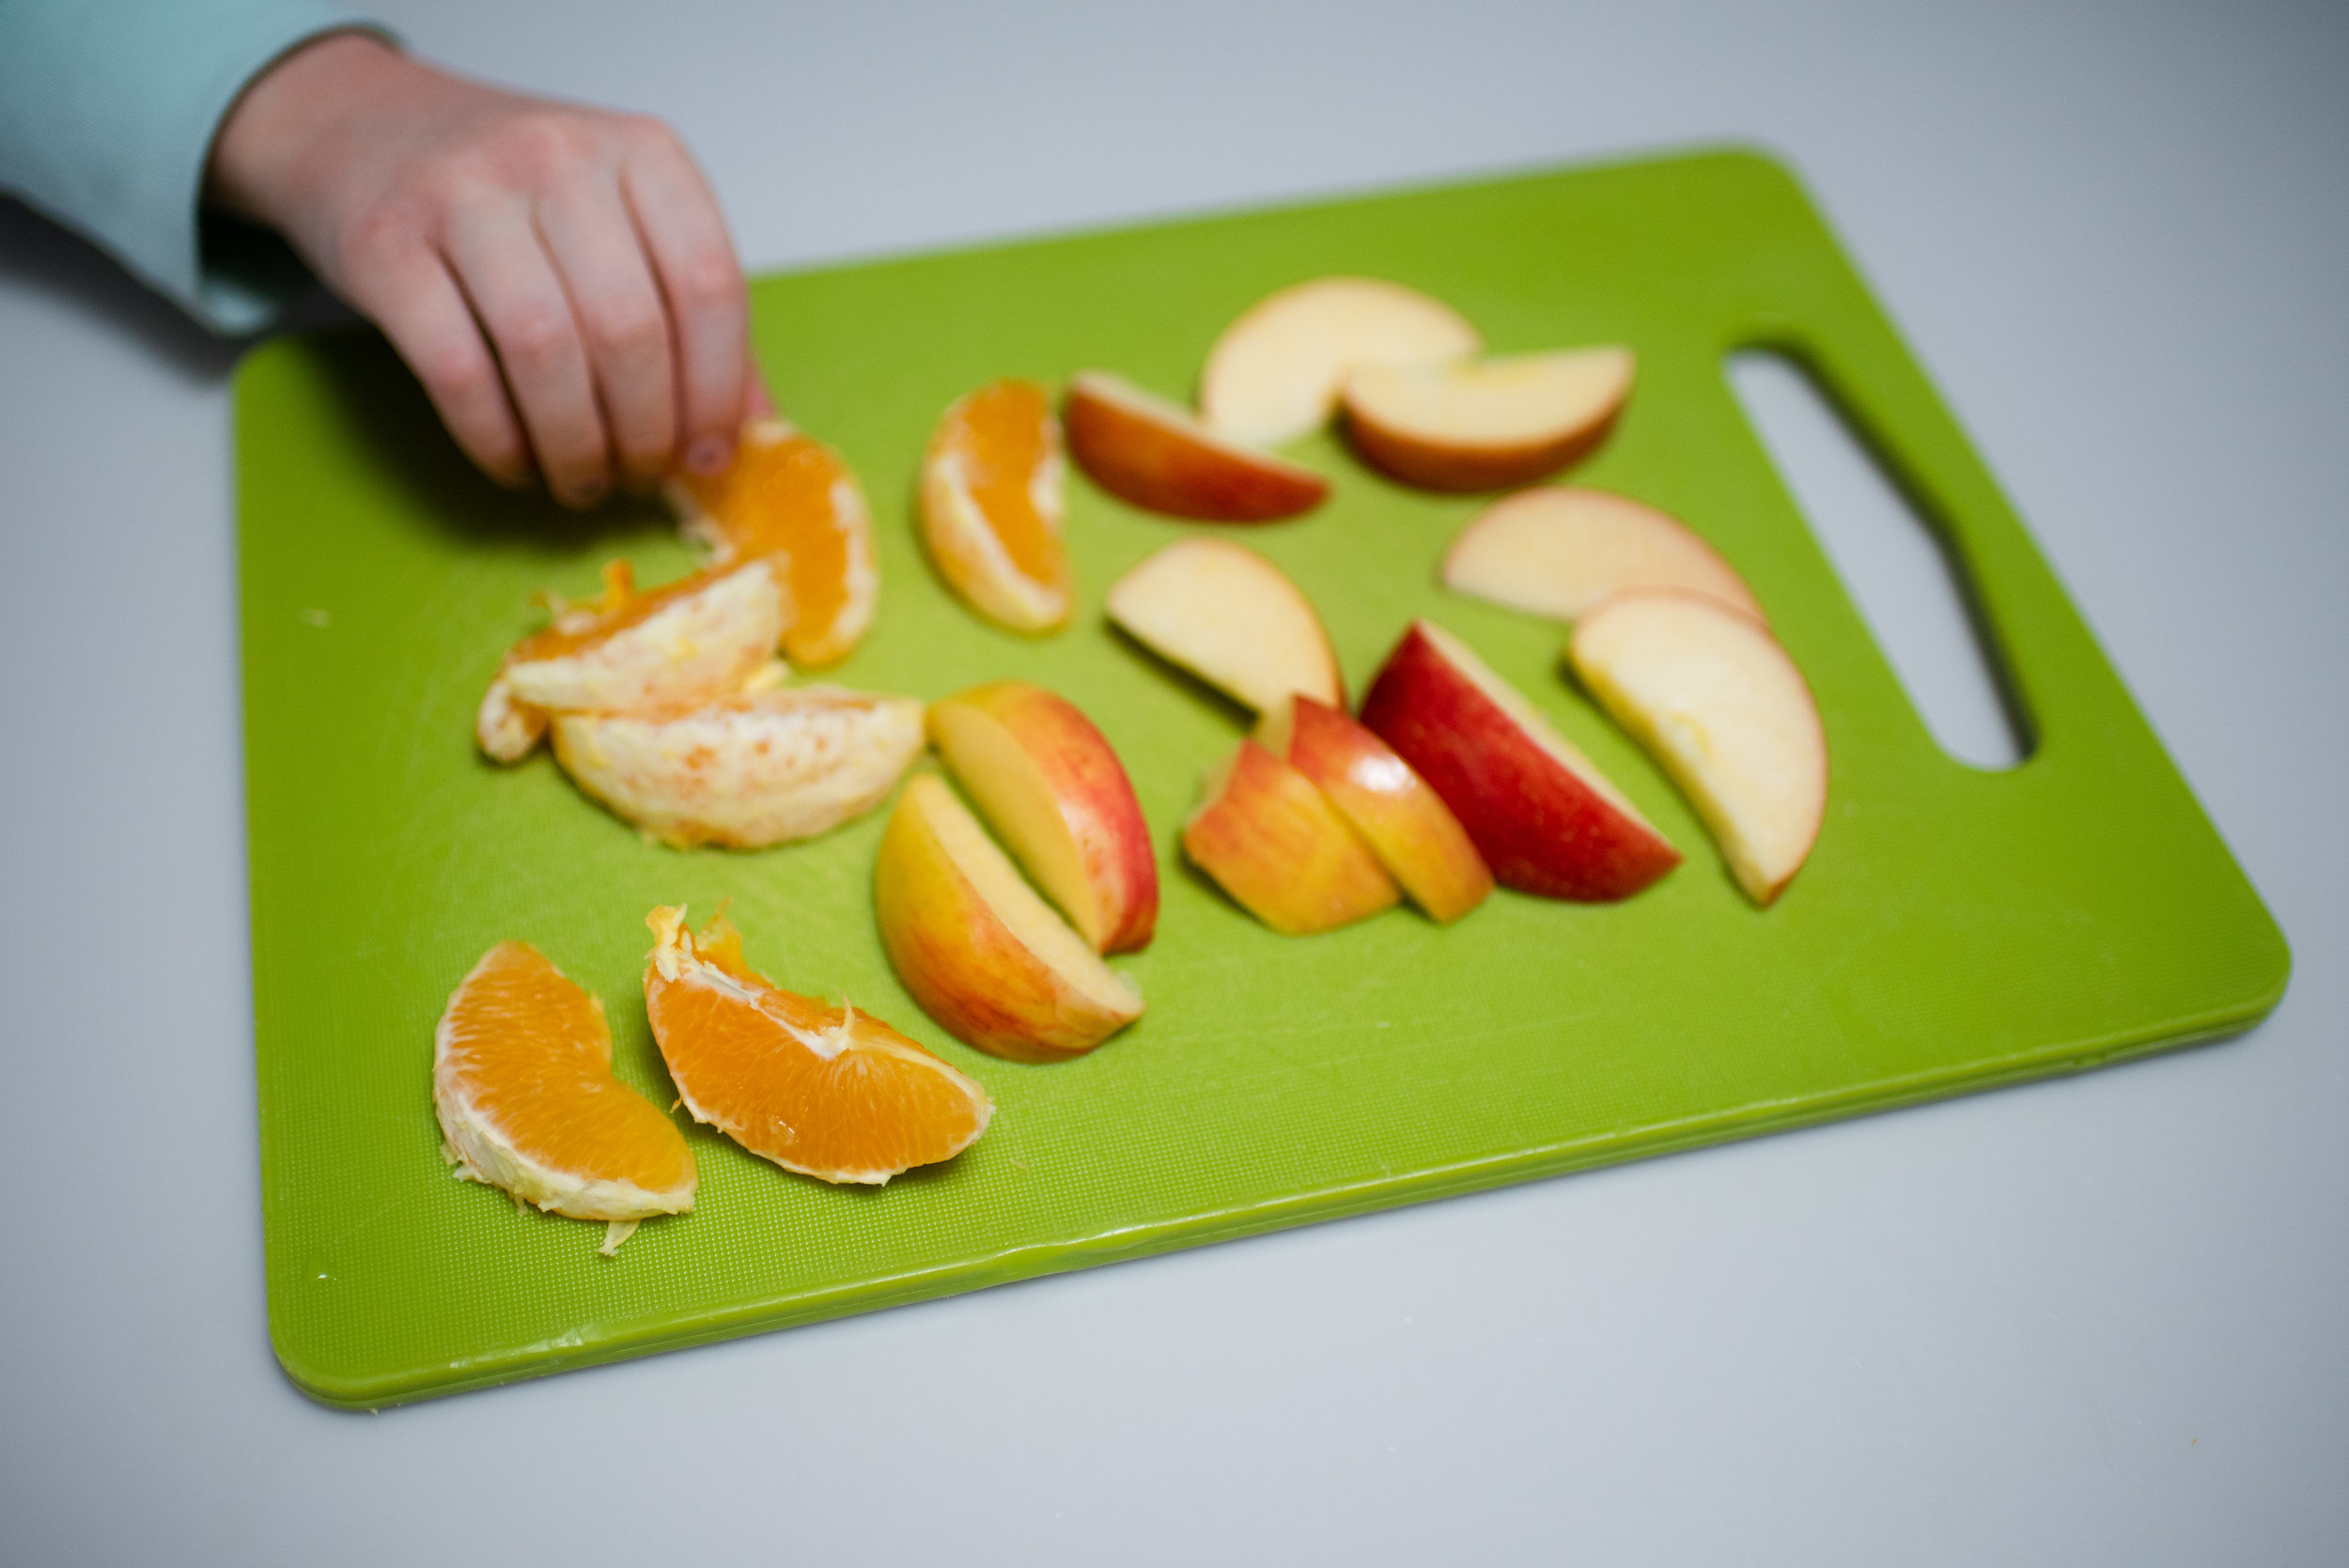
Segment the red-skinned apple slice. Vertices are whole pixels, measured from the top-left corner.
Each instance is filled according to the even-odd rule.
[[[1017,860],[1090,944],[1102,953],[1139,951],[1150,942],[1159,902],[1156,860],[1148,829],[1126,771],[1106,738],[1076,706],[1053,692],[1022,681],[1003,680],[981,685],[935,702],[928,708],[929,734],[939,755]]]
[[[1072,378],[1062,413],[1069,450],[1088,475],[1108,491],[1137,506],[1166,515],[1214,521],[1258,522],[1295,517],[1318,505],[1329,494],[1329,481],[1315,471],[1215,433],[1185,409],[1106,371],[1084,371]]]
[[[1053,1062],[1086,1052],[1142,1014],[1143,1000],[1038,896],[940,777],[924,773],[910,781],[883,834],[875,867],[875,909],[883,945],[894,970],[928,1016],[966,1044],[1010,1060]]]
[[[1213,345],[1202,374],[1199,403],[1206,425],[1234,439],[1263,446],[1278,445],[1324,427],[1333,412],[1347,374],[1366,365],[1431,365],[1475,354],[1483,347],[1476,330],[1448,305],[1416,290],[1385,280],[1326,276],[1291,286],[1264,298],[1234,320]]]
[[[1423,619],[1414,623],[1384,664],[1364,701],[1361,720],[1418,771],[1452,810],[1501,884],[1545,896],[1583,901],[1616,901],[1641,891],[1678,864],[1681,856],[1618,789],[1529,702],[1454,635]]]
[[[1311,603],[1281,571],[1260,554],[1224,539],[1195,536],[1172,542],[1128,571],[1108,592],[1106,605],[1111,620],[1147,647],[1260,713],[1294,691],[1340,706],[1345,701],[1342,678],[1332,646]]]
[[[1439,922],[1449,923],[1479,906],[1493,889],[1492,875],[1453,813],[1417,773],[1381,739],[1341,710],[1304,696],[1293,696],[1266,713],[1254,738],[1320,788],[1364,839],[1376,856],[1414,902]]]
[[[1481,512],[1463,528],[1445,555],[1440,579],[1449,588],[1537,614],[1573,621],[1609,596],[1630,589],[1676,588],[1708,595],[1757,619],[1765,619],[1760,605],[1735,569],[1693,530],[1657,508],[1611,492],[1581,487],[1543,486],[1504,497]]]
[[[1704,596],[1672,589],[1618,594],[1580,619],[1572,634],[1568,657],[1580,682],[1672,776],[1714,836],[1740,886],[1759,906],[1772,903],[1805,862],[1823,823],[1828,770],[1825,733],[1814,700],[1796,663],[1763,626]]]
[[[1636,361],[1627,348],[1605,347],[1439,365],[1364,367],[1348,376],[1344,390],[1346,435],[1358,453],[1375,466],[1408,484],[1444,492],[1508,488],[1539,479],[1585,454],[1603,440],[1631,391]]]
[[[1240,904],[1274,930],[1292,936],[1330,931],[1377,913],[1400,902],[1401,891],[1329,799],[1304,775],[1250,738],[1206,776],[1204,800],[1184,826],[1185,853]]]

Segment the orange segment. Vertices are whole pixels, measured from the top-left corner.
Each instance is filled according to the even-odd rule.
[[[792,613],[783,647],[792,661],[807,666],[832,663],[849,653],[872,624],[879,582],[867,505],[853,474],[838,453],[778,420],[762,420],[746,427],[730,469],[711,478],[682,474],[671,482],[669,495],[688,536],[708,547],[719,564],[763,555],[780,562]]]
[[[980,1085],[877,1018],[777,988],[742,959],[739,934],[722,914],[696,935],[685,929],[683,907],[663,907],[646,917],[657,940],[645,973],[646,1005],[657,1040],[688,1110],[752,1152],[785,1168],[830,1182],[880,1184],[910,1168],[950,1158],[981,1136],[994,1110]]]
[[[453,994],[436,1032],[433,1080],[435,1109],[449,1148],[466,1176],[495,1186],[543,1210],[622,1225],[658,1214],[691,1210],[696,1181],[695,1162],[681,1132],[661,1110],[611,1072],[612,1041],[601,1004],[527,942],[506,941],[489,950]]]
[[[628,563],[615,561],[605,567],[605,591],[599,599],[575,607],[550,594],[551,625],[514,644],[483,699],[476,716],[476,738],[485,753],[501,762],[517,761],[538,742],[552,713],[614,711],[705,700],[732,692],[769,661],[786,625],[786,605],[774,562],[762,558],[700,572],[649,593],[637,593]]]
[[[1032,381],[1003,379],[960,398],[942,414],[925,457],[921,507],[925,538],[941,577],[980,613],[1015,629],[1033,632],[1055,629],[1067,619],[1070,608],[1069,573],[1062,533],[1066,472],[1060,427],[1046,389]]]

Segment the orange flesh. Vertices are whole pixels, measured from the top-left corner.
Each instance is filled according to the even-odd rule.
[[[493,950],[451,1001],[447,1043],[440,1072],[479,1117],[498,1128],[525,1158],[572,1176],[630,1183],[657,1193],[692,1183],[695,1172],[690,1149],[678,1128],[641,1094],[613,1077],[611,1035],[599,1003],[528,943],[509,940]]]
[[[1034,582],[1059,581],[1059,536],[1036,509],[1031,486],[1050,454],[1051,408],[1047,391],[1035,382],[1004,379],[978,390],[962,403],[946,436],[948,447],[961,457],[972,499],[1020,574]]]
[[[848,604],[850,565],[848,522],[836,503],[837,487],[854,480],[843,458],[822,443],[796,432],[770,444],[743,443],[727,473],[711,477],[683,474],[682,483],[725,540],[730,563],[770,554],[783,554],[794,622],[786,645],[793,658],[804,660],[803,647],[819,645]]]
[[[878,1181],[905,1169],[951,1157],[982,1132],[992,1109],[979,1085],[877,1018],[775,987],[742,960],[739,933],[722,916],[682,942],[686,950],[752,992],[747,998],[684,978],[665,980],[656,961],[645,970],[647,1007],[657,1039],[679,1088],[695,1112],[753,1152],[792,1170],[829,1180]],[[660,933],[661,910],[647,922]],[[810,1040],[835,1051],[828,1059]]]

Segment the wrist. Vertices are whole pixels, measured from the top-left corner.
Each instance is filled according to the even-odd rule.
[[[283,230],[293,239],[296,215],[315,207],[304,195],[349,142],[351,125],[376,104],[399,92],[409,77],[428,73],[376,34],[347,30],[315,38],[278,58],[248,85],[221,122],[206,166],[204,203]]]

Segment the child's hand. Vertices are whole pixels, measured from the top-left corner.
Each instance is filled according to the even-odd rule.
[[[507,484],[526,483],[535,468],[567,505],[592,505],[616,482],[642,490],[679,464],[712,473],[727,464],[743,417],[770,411],[748,350],[744,283],[716,200],[680,141],[659,122],[507,93],[440,73],[366,35],[331,36],[291,54],[253,84],[221,128],[207,176],[210,200],[281,230],[327,285],[380,325],[418,376],[457,441],[481,468]]]

